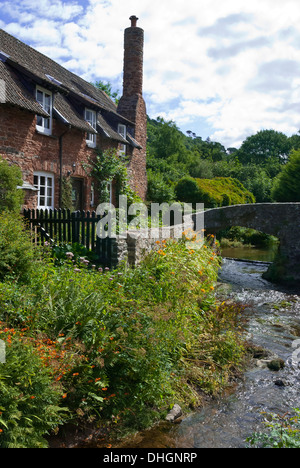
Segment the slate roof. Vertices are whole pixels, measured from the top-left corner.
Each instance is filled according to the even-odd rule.
[[[93,132],[92,128],[84,119],[84,108],[87,107],[98,111],[98,126],[97,131],[108,137],[123,143],[129,143],[117,131],[117,122],[131,126],[135,125],[118,113],[116,105],[105,92],[95,87],[90,83],[66,69],[53,60],[0,29],[0,78],[6,83],[6,102],[17,106],[39,115],[46,117],[47,115],[35,98],[35,89],[36,83],[54,92],[53,112],[55,117],[60,119],[64,123],[84,131]]]

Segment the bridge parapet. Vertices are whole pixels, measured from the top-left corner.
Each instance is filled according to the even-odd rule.
[[[204,228],[211,233],[216,233],[221,230],[233,226],[238,226],[255,229],[262,232],[278,237],[280,241],[279,256],[269,270],[267,277],[275,281],[286,282],[300,282],[300,203],[262,203],[260,204],[235,205],[207,210],[203,212],[193,214],[192,218],[194,226],[201,225],[200,223],[203,219]]]

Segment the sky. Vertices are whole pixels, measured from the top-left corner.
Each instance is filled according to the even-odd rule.
[[[71,71],[92,82],[99,80],[108,81],[122,95],[123,53],[124,29],[130,26],[129,16],[136,15],[139,19],[138,24],[145,32],[144,59],[144,87],[143,92],[149,117],[155,119],[159,116],[175,123],[182,132],[191,131],[204,140],[208,138],[225,146],[239,148],[245,139],[261,130],[272,129],[290,136],[300,131],[300,0],[182,0],[13,0],[0,0],[0,27],[17,38],[40,51]]]

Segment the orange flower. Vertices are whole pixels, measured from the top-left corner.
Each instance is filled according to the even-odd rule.
[[[2,431],[4,430],[0,429],[0,433],[4,432]]]
[[[102,388],[102,391],[107,391],[107,389],[109,388],[106,387]]]
[[[63,400],[64,399],[67,397],[67,393],[64,393],[62,396]]]
[[[78,373],[73,373],[73,376],[78,376],[80,374]]]

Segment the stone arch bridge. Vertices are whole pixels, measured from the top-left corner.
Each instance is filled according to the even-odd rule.
[[[280,241],[279,254],[273,265],[270,267],[266,277],[271,280],[281,282],[300,283],[300,203],[263,203],[259,204],[237,205],[212,209],[209,209],[203,212],[193,214],[192,218],[194,226],[200,226],[203,221],[204,228],[210,233],[216,233],[225,228],[233,226],[238,226],[255,229],[264,233],[276,236]]]

